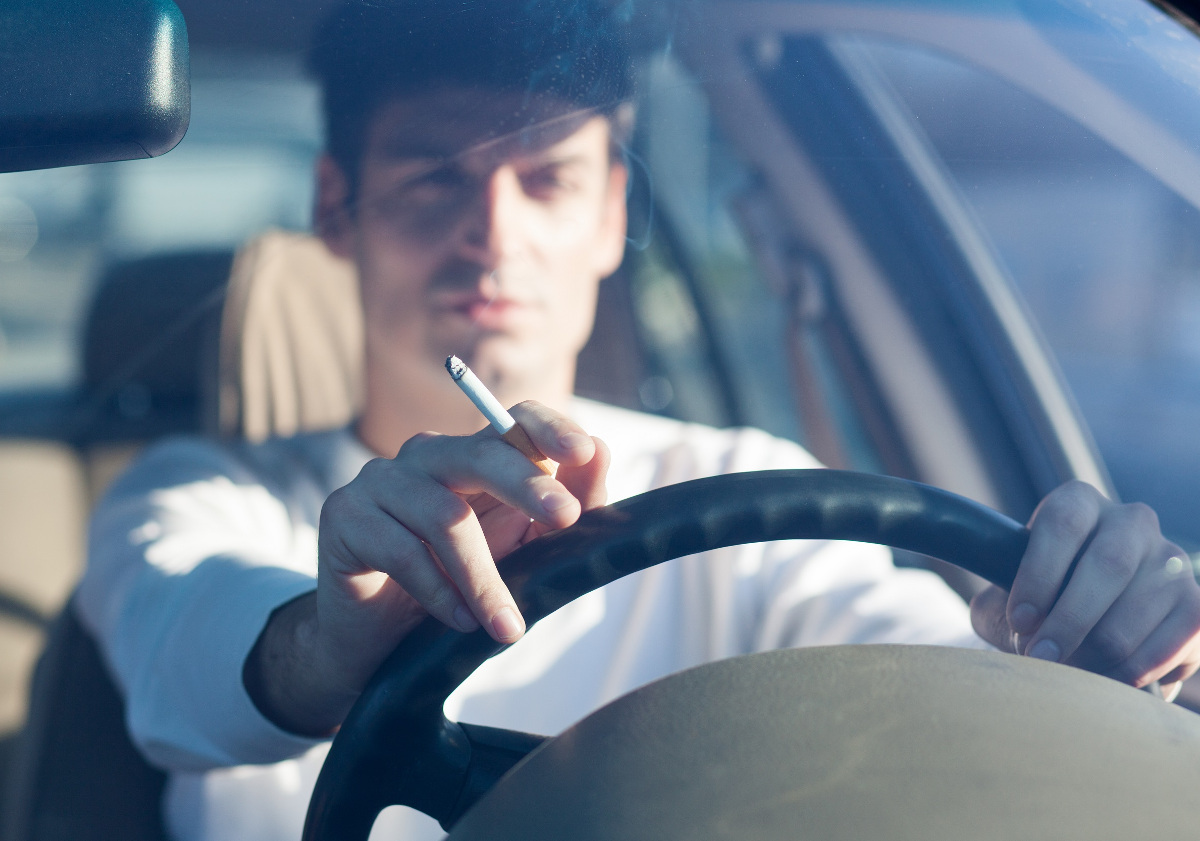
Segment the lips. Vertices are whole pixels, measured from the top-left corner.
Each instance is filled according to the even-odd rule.
[[[532,309],[529,304],[510,298],[488,298],[477,295],[458,295],[441,299],[441,308],[449,314],[466,321],[472,325],[485,330],[500,330],[510,327],[527,318]]]

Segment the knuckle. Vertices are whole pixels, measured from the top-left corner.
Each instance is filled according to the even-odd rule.
[[[358,478],[363,481],[372,482],[378,480],[390,469],[391,461],[379,457],[370,459],[361,469]]]
[[[429,431],[424,431],[418,433],[405,441],[397,451],[396,461],[407,461],[418,457],[429,448],[432,443],[444,437],[440,433]]]
[[[1134,527],[1143,531],[1157,533],[1159,529],[1159,521],[1157,513],[1150,506],[1140,502],[1126,504],[1122,509],[1129,518]]]
[[[427,515],[428,521],[433,530],[440,533],[448,533],[452,531],[471,515],[471,508],[466,502],[451,494],[446,495],[435,501],[427,507]]]
[[[337,522],[341,522],[356,516],[360,507],[356,494],[347,486],[333,491],[324,501],[320,515],[320,524],[322,531]]]
[[[1074,483],[1061,489],[1059,493],[1047,498],[1039,519],[1043,520],[1057,531],[1070,536],[1082,536],[1090,533],[1094,525],[1098,508],[1093,489],[1082,483]]]
[[[495,458],[499,452],[504,452],[497,447],[499,439],[489,436],[471,436],[463,440],[465,449],[465,453],[472,463],[477,464]]]
[[[1132,577],[1138,565],[1138,559],[1136,554],[1129,545],[1124,542],[1117,542],[1113,541],[1098,545],[1094,544],[1089,554],[1090,562],[1097,572],[1109,579],[1125,580]]]

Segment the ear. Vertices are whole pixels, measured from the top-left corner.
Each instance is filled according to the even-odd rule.
[[[324,153],[317,159],[315,172],[316,182],[316,192],[314,210],[314,231],[321,238],[332,253],[346,259],[353,259],[353,220],[349,208],[350,189],[346,174],[330,155]]]
[[[617,270],[624,256],[627,230],[627,191],[628,172],[623,163],[615,162],[610,165],[607,189],[605,199],[604,216],[598,232],[598,246],[595,252],[597,260],[596,268],[600,277],[607,277]]]

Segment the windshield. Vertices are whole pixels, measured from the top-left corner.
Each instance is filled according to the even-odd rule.
[[[723,429],[754,427],[800,445],[821,465],[915,479],[968,496],[1024,522],[1050,489],[1078,477],[1117,499],[1149,503],[1169,538],[1200,559],[1200,90],[1200,42],[1191,28],[1145,0],[613,0],[600,4],[620,25],[632,62],[616,83],[591,64],[554,59],[519,90],[498,64],[490,80],[388,77],[378,100],[338,102],[320,54],[337,33],[319,28],[333,1],[178,0],[191,36],[192,122],[179,147],[156,159],[0,175],[0,461],[17,484],[4,491],[14,525],[0,526],[0,598],[27,634],[10,658],[9,699],[0,699],[0,734],[20,728],[29,674],[49,618],[65,603],[82,569],[87,515],[138,452],[171,435],[251,442],[354,427],[369,393],[363,348],[424,335],[410,299],[380,297],[377,311],[363,313],[363,242],[340,236],[366,211],[420,245],[378,257],[392,273],[426,272],[449,310],[486,332],[526,302],[509,300],[502,272],[485,301],[461,293],[464,260],[421,263],[479,201],[493,168],[511,163],[533,236],[512,276],[529,280],[540,301],[555,301],[579,274],[597,282],[584,319],[555,318],[549,332],[583,348],[568,375],[584,412],[598,403]],[[594,191],[613,190],[625,224],[607,263],[573,239],[591,218],[581,202],[559,227],[544,207]],[[473,4],[433,4],[415,28],[440,15],[472,15]],[[978,591],[980,580],[941,570],[961,596]],[[612,165],[597,188],[588,155]],[[929,558],[899,552],[901,565],[930,566]],[[563,0],[564,28],[583,7]],[[429,376],[444,377],[440,344]],[[575,146],[592,129],[605,140]]]

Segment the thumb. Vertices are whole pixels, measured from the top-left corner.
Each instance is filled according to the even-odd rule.
[[[997,586],[992,585],[975,595],[970,604],[972,625],[976,633],[983,639],[1002,651],[1014,652],[1013,632],[1007,618],[1007,605],[1009,593]]]

